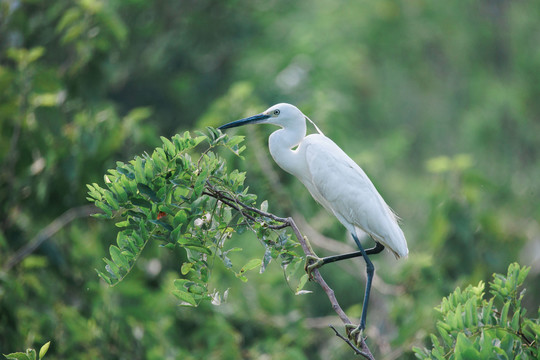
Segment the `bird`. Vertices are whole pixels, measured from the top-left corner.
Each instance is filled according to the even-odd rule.
[[[351,334],[361,334],[365,329],[367,313],[372,281],[375,268],[368,255],[377,254],[387,248],[398,258],[408,257],[408,246],[403,232],[399,225],[399,218],[386,203],[362,168],[354,161],[333,141],[324,135],[311,119],[295,106],[287,103],[278,103],[259,114],[222,125],[218,129],[223,130],[249,124],[270,124],[281,127],[270,135],[268,141],[270,154],[280,168],[294,176],[303,183],[314,199],[330,213],[334,215],[352,236],[359,250],[351,253],[318,258],[312,256],[306,260],[311,263],[305,267],[310,271],[332,262],[362,256],[365,262],[367,275],[360,324],[352,330]],[[365,232],[376,242],[373,248],[365,249],[359,239]],[[306,120],[313,124],[317,132],[306,136],[307,129]]]

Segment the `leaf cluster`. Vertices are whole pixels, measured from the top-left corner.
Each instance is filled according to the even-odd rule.
[[[454,292],[444,299],[437,309],[443,318],[437,322],[438,335],[431,334],[432,350],[414,348],[417,358],[424,359],[537,359],[540,354],[540,316],[535,319],[526,318],[526,309],[521,305],[526,290],[521,288],[530,268],[520,267],[517,263],[513,263],[509,266],[507,275],[494,274],[489,291],[492,296],[488,300],[484,296],[484,285],[482,281],[476,286],[470,285],[463,291],[458,287]]]
[[[235,170],[228,172],[224,159],[218,156],[215,151],[224,147],[239,156],[245,147],[241,145],[243,138],[239,136],[230,137],[209,127],[207,134],[200,132],[193,138],[189,132],[169,138],[161,137],[162,145],[149,154],[138,156],[128,163],[118,162],[116,168],[108,171],[103,186],[96,184],[88,185],[88,199],[104,212],[95,217],[116,220],[116,225],[119,229],[115,245],[110,246],[110,258],[105,258],[105,271],[98,271],[99,276],[109,284],[114,285],[121,281],[131,270],[149,241],[157,241],[166,249],[183,249],[186,255],[179,268],[183,278],[175,280],[174,294],[186,305],[196,306],[201,300],[221,301],[219,294],[213,293],[207,287],[214,261],[218,259],[241,280],[247,281],[245,272],[257,268],[264,270],[271,260],[279,258],[282,266],[287,269],[292,262],[298,268],[301,260],[294,251],[297,244],[284,230],[286,226],[281,219],[266,212],[268,205],[266,201],[257,207],[256,197],[244,187],[245,173]],[[225,245],[234,232],[241,233],[247,230],[254,232],[266,248],[263,259],[252,259],[238,269],[234,266],[229,254],[243,249]],[[201,153],[197,153],[196,149],[203,141],[209,146]]]
[[[38,354],[35,349],[27,349],[26,352],[17,352],[4,355],[7,359],[14,360],[40,360],[44,358],[48,350],[50,345],[50,341],[46,343],[40,348],[40,350]]]

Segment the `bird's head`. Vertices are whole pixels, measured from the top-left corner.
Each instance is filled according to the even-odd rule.
[[[288,127],[300,122],[305,123],[305,116],[298,108],[293,105],[285,103],[281,103],[272,106],[262,113],[249,117],[228,123],[219,127],[222,130],[249,124],[257,124],[261,123],[277,125],[283,127]]]

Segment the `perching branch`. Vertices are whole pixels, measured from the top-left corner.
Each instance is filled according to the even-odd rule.
[[[332,305],[332,307],[345,325],[353,324],[340,306],[332,288],[330,288],[320,273],[318,269],[312,271],[314,281],[318,283],[327,295]],[[309,243],[306,237],[303,236],[292,218],[287,218],[288,225],[291,227],[301,245],[306,256],[310,255],[312,256],[316,256]],[[345,342],[354,349],[357,354],[361,355],[368,359],[375,360],[363,337],[359,336],[355,341],[360,348],[360,350],[349,341]],[[345,339],[341,334],[339,338]]]
[[[257,216],[270,219],[281,224],[276,225],[272,224],[266,224],[267,227],[273,229],[281,229],[287,227],[291,227],[303,250],[305,256],[316,256],[307,239],[301,232],[292,217],[284,218],[275,215],[247,205],[223,192],[219,190],[209,182],[207,181],[205,194],[213,197],[241,213],[245,217],[251,221],[258,222],[262,221]],[[345,326],[353,324],[347,315],[340,306],[333,290],[326,282],[317,268],[312,271],[313,279],[322,289],[326,294],[334,310]],[[359,336],[357,339],[353,339],[356,343],[356,345],[351,341],[340,334],[331,325],[331,328],[335,331],[337,336],[344,340],[357,354],[363,356],[364,358],[374,360],[374,358],[363,337]]]
[[[359,349],[348,339],[342,335],[336,330],[334,326],[330,325],[328,326],[334,331],[336,336],[337,336],[347,343],[355,352],[356,354],[361,355],[369,359],[373,358],[371,353],[367,352],[365,352]]]

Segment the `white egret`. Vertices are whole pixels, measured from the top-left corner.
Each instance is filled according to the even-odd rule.
[[[321,132],[317,126],[313,123],[318,133],[306,136],[306,119],[310,121],[297,107],[283,102],[271,107],[262,113],[223,125],[218,129],[225,129],[248,124],[272,124],[282,127],[269,136],[269,150],[274,160],[282,169],[298,178],[307,188],[315,200],[335,216],[351,234],[359,249],[357,252],[318,259],[308,267],[309,271],[327,263],[359,256],[363,257],[366,263],[367,277],[360,325],[352,332],[364,331],[371,286],[374,273],[374,266],[367,255],[379,253],[386,247],[398,258],[408,256],[407,242],[397,221],[397,217],[385,202],[363,170],[338,146]],[[359,239],[363,232],[369,234],[377,245],[365,251]]]

